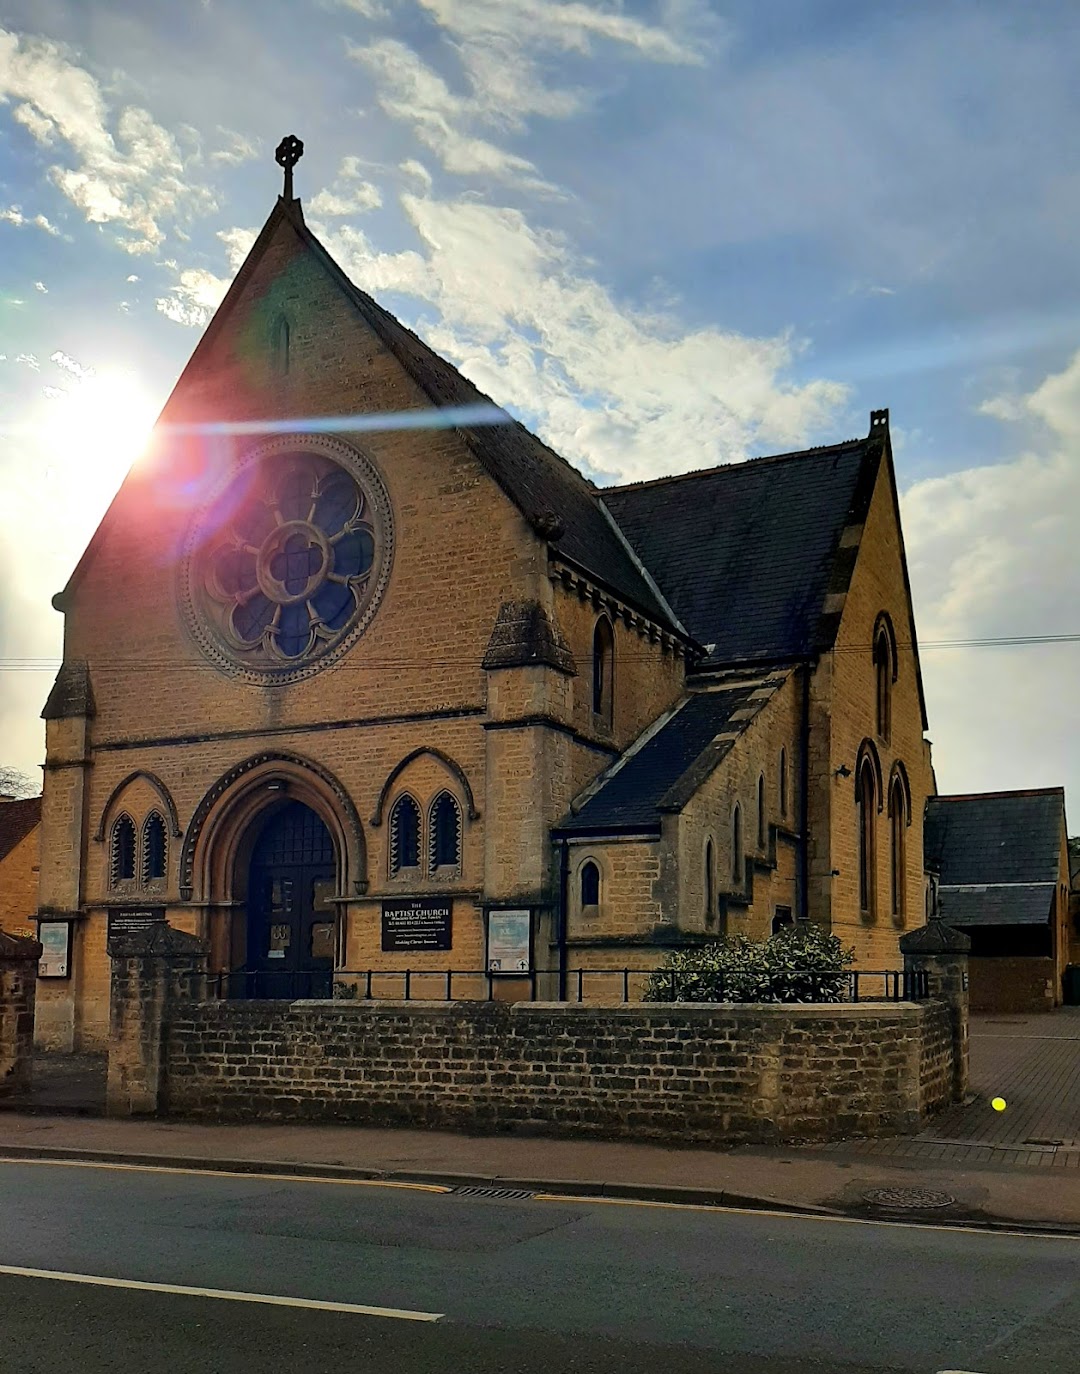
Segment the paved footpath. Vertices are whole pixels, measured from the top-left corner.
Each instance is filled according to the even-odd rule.
[[[275,1124],[234,1125],[0,1112],[0,1156],[94,1157],[153,1165],[348,1173],[359,1176],[702,1203],[819,1210],[882,1216],[866,1199],[876,1189],[900,1190],[897,1202],[938,1201],[949,1196],[953,1202],[918,1212],[928,1219],[1080,1228],[1080,1007],[1038,1017],[982,1018],[972,1022],[971,1054],[973,1101],[944,1113],[916,1137],[841,1142],[825,1147],[671,1149],[655,1145],[510,1135],[479,1137],[432,1131]],[[988,1103],[994,1094],[1006,1098],[1006,1111],[996,1113]]]

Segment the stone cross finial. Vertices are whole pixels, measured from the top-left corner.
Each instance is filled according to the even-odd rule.
[[[288,135],[281,140],[275,152],[275,160],[284,170],[284,187],[283,198],[287,201],[294,200],[293,187],[293,168],[303,155],[304,149],[303,143],[296,135]]]

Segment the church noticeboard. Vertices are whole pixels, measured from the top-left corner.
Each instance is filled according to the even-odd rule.
[[[532,915],[529,909],[490,910],[488,914],[487,939],[487,969],[490,974],[528,974],[532,967]]]
[[[110,940],[114,936],[140,932],[165,921],[165,907],[146,907],[115,910],[109,911],[107,936]]]
[[[71,921],[41,920],[38,925],[38,938],[43,950],[38,965],[38,976],[44,978],[66,978],[70,976]]]
[[[383,951],[435,950],[451,950],[451,928],[452,902],[450,898],[433,897],[384,901],[382,905],[382,936],[381,947]]]

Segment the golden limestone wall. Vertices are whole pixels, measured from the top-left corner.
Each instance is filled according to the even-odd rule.
[[[38,904],[38,895],[41,827],[38,823],[0,860],[0,929],[14,935],[37,937],[36,915]]]
[[[814,739],[811,754],[811,913],[856,949],[857,964],[869,969],[898,967],[898,939],[904,930],[920,926],[926,920],[922,831],[925,800],[934,790],[928,747],[924,735],[903,567],[903,552],[891,471],[883,461],[872,496],[834,650],[826,656],[811,682]],[[881,808],[875,815],[874,901],[869,913],[860,910],[858,857],[857,760],[865,740],[877,754],[884,786]],[[896,764],[902,764],[910,784],[910,812],[905,830],[905,875],[903,913],[894,918],[891,907],[891,858],[888,788]],[[887,739],[878,734],[873,646],[875,626],[883,612],[891,619],[897,645],[897,674],[891,686],[891,729]]]
[[[522,760],[495,759],[495,780],[505,788],[516,766],[521,797],[512,815],[497,787],[488,806],[487,676],[480,664],[500,606],[508,596],[550,596],[545,547],[452,431],[402,431],[345,436],[378,467],[389,494],[395,529],[392,572],[381,604],[365,633],[342,661],[285,688],[252,685],[211,664],[189,637],[177,602],[178,554],[192,509],[174,477],[222,461],[223,445],[163,451],[142,477],[129,479],[69,596],[65,658],[87,660],[97,702],[90,747],[83,747],[83,720],[50,721],[42,903],[70,911],[90,910],[76,939],[76,979],[46,995],[58,999],[45,1038],[98,1047],[108,1028],[108,975],[103,954],[108,904],[161,900],[172,924],[211,934],[219,961],[229,941],[213,924],[232,917],[223,908],[180,906],[179,838],[169,838],[168,877],[162,892],[119,891],[109,885],[109,830],[123,807],[139,826],[157,794],[140,781],[109,803],[122,780],[140,769],[155,774],[175,806],[182,832],[217,779],[259,754],[294,754],[332,775],[356,807],[367,855],[347,912],[346,963],[365,967],[402,960],[379,950],[378,897],[401,892],[386,876],[386,822],[370,824],[388,775],[412,751],[434,743],[469,779],[476,815],[470,821],[457,777],[451,785],[463,809],[463,866],[458,880],[421,881],[419,889],[454,892],[454,966],[482,966],[479,896],[484,887],[485,826],[491,816],[494,850],[514,854],[521,815],[534,804],[520,770],[535,763],[537,731],[519,738]],[[326,277],[295,251],[292,230],[285,224],[251,279],[233,318],[209,335],[167,409],[169,418],[233,418],[390,410],[429,404]],[[292,321],[290,374],[268,375],[263,325],[284,304]],[[534,887],[548,881],[538,813],[528,873]],[[439,769],[428,759],[406,780],[427,798]],[[208,834],[231,799],[228,793],[204,824]],[[207,901],[196,874],[194,902]],[[553,813],[562,797],[537,810]]]
[[[797,838],[799,819],[798,754],[801,702],[798,673],[790,672],[735,740],[731,749],[681,813],[678,823],[678,919],[681,929],[707,934],[746,935],[754,939],[766,939],[779,909],[781,919],[796,916]],[[736,868],[733,818],[736,804],[740,810],[743,862]],[[712,893],[706,893],[706,847],[712,841]],[[781,806],[781,750],[784,754],[785,806]],[[764,807],[759,824],[759,780],[763,783]]]

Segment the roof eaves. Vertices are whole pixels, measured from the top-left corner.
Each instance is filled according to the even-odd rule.
[[[587,804],[618,773],[683,709],[692,698],[688,694],[658,717],[606,768],[572,799],[568,811],[570,817],[576,816]]]
[[[631,561],[643,578],[672,624],[691,643],[695,643],[647,568],[637,554],[602,497],[599,493],[596,499],[602,514],[605,518]]]
[[[732,749],[736,741],[750,726],[768,702],[772,700],[784,679],[764,684],[747,700],[738,720],[731,718],[669,789],[657,802],[657,810],[666,813],[676,813],[682,810]]]

